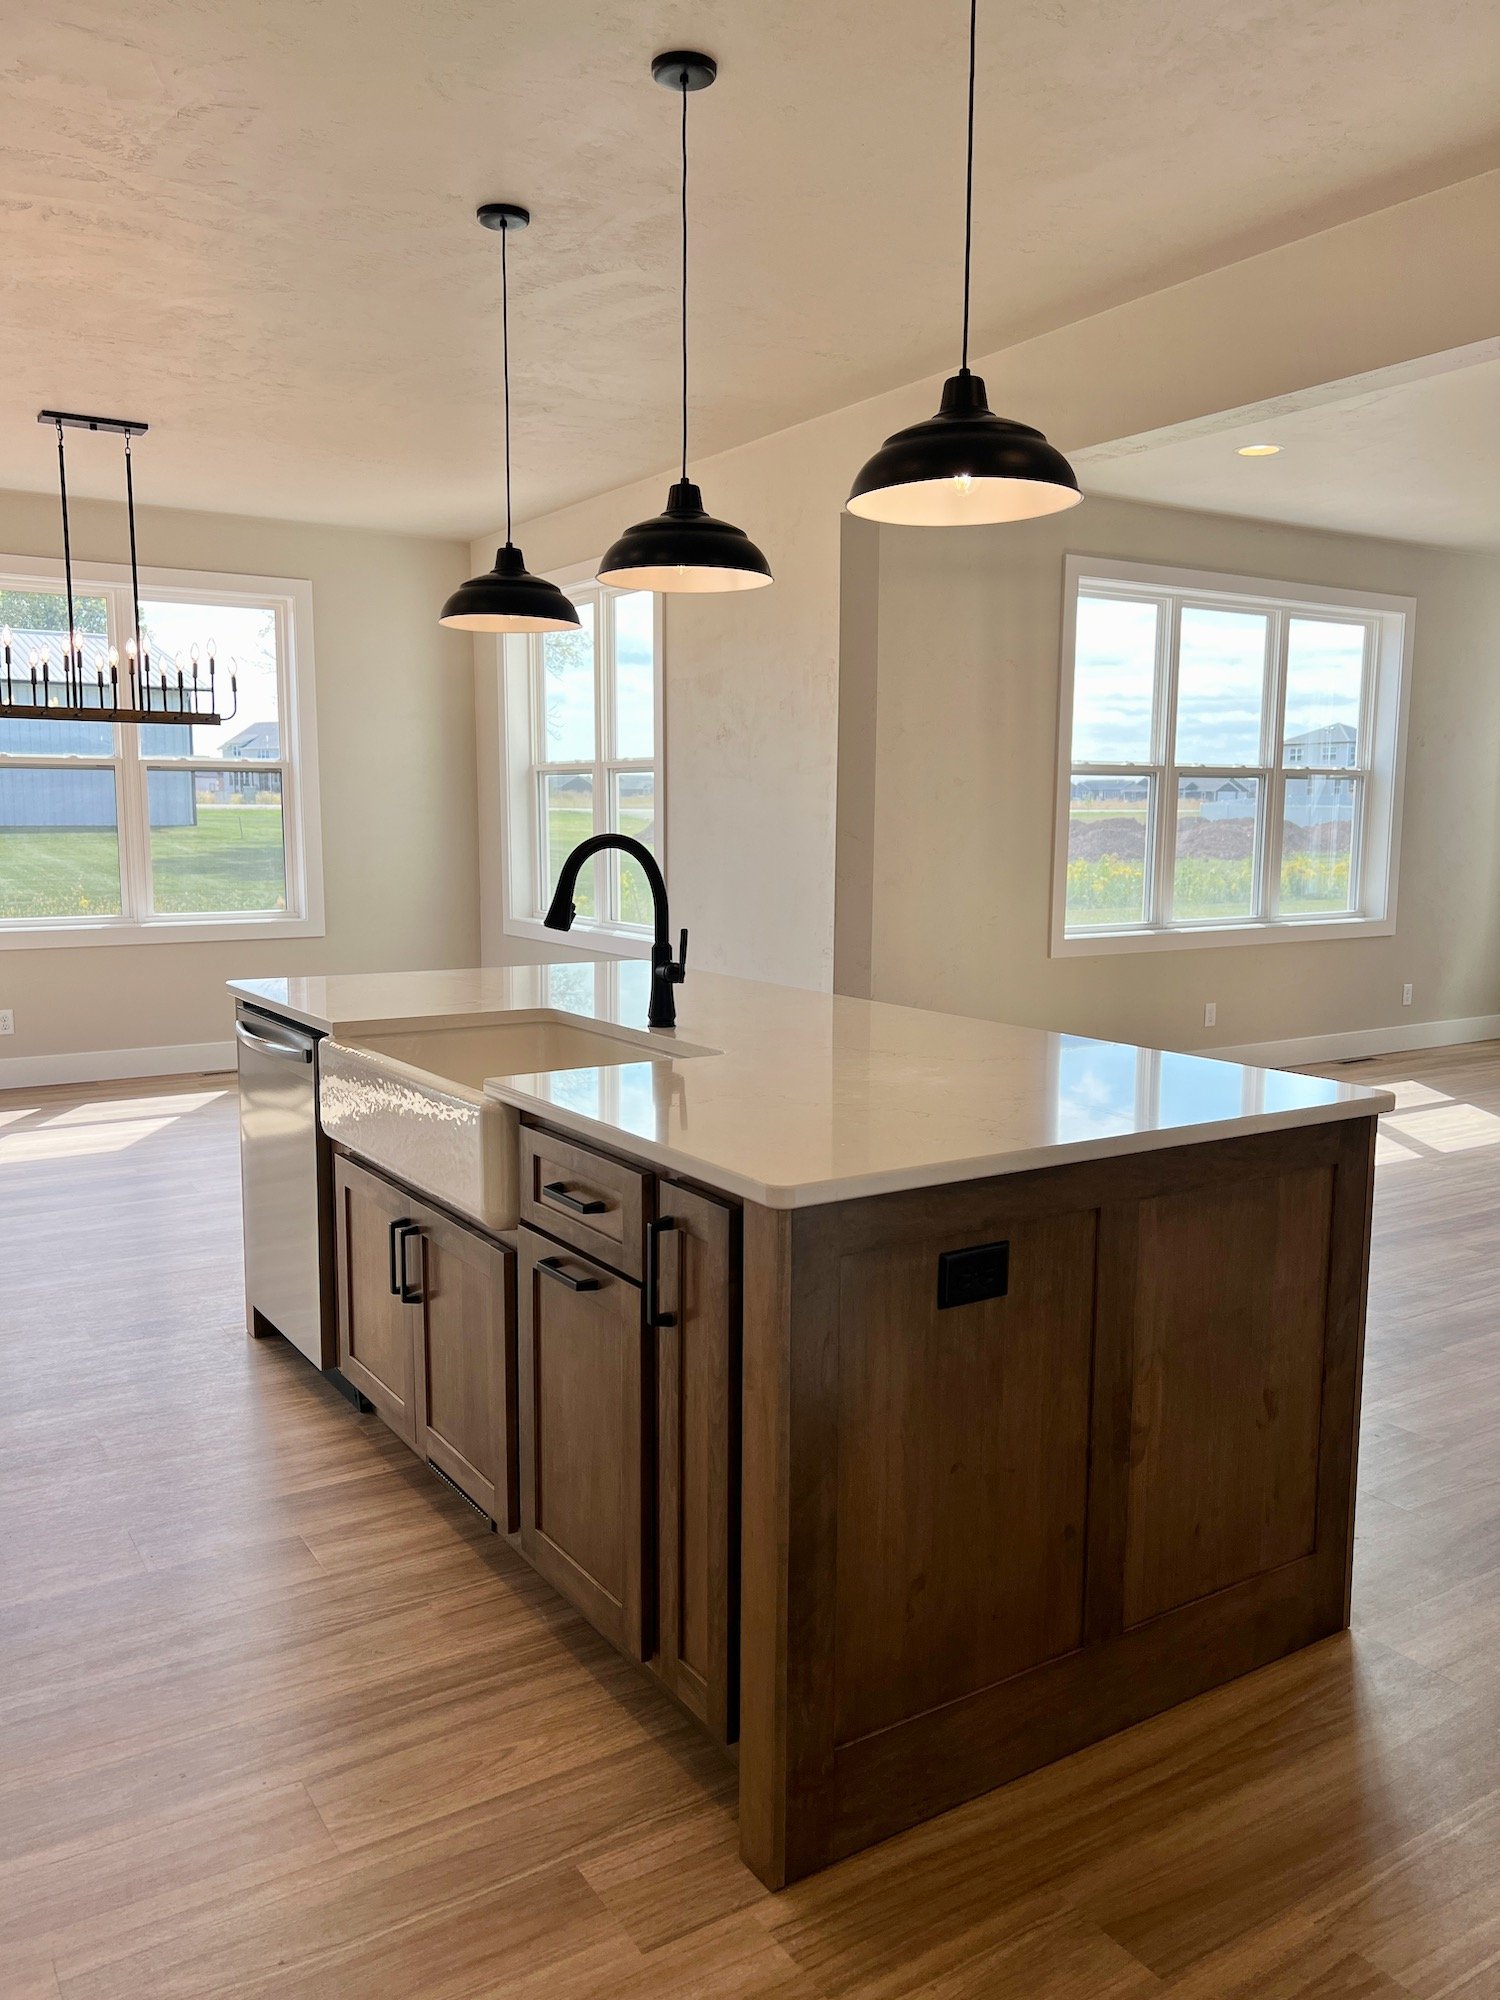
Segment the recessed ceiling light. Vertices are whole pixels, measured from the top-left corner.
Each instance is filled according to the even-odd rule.
[[[1237,455],[1250,458],[1268,457],[1279,454],[1281,447],[1273,443],[1258,443],[1246,445],[1237,449]]]

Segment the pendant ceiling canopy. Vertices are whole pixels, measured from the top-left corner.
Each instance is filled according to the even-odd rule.
[[[450,629],[493,634],[545,633],[577,629],[580,622],[576,608],[557,586],[527,571],[522,553],[512,542],[511,438],[508,320],[508,235],[529,226],[530,211],[513,203],[495,202],[480,206],[476,218],[485,228],[499,233],[501,248],[502,364],[504,415],[505,543],[497,552],[492,570],[467,581],[444,603],[439,622]]]
[[[695,51],[670,51],[653,59],[653,80],[681,94],[681,477],[671,488],[664,512],[627,529],[607,551],[598,574],[601,582],[619,587],[671,593],[712,593],[756,588],[772,582],[769,561],[744,531],[705,512],[699,487],[688,477],[688,171],[687,104],[690,93],[709,87],[718,73],[714,59]]]
[[[989,408],[983,380],[968,369],[971,290],[977,0],[970,0],[964,258],[961,367],[945,384],[938,413],[891,435],[856,476],[847,504],[850,512],[882,523],[941,527],[1006,523],[1056,513],[1075,505],[1083,498],[1070,463],[1034,427],[996,416]]]

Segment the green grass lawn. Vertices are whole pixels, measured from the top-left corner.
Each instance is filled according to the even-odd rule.
[[[277,910],[285,907],[285,869],[280,805],[220,805],[199,803],[196,825],[156,829],[152,833],[153,904],[159,913],[182,914]],[[113,829],[24,828],[0,830],[0,917],[119,915],[121,904],[117,844]]]
[[[573,848],[594,832],[592,812],[587,808],[553,804],[548,816],[551,879],[555,881],[562,864]],[[620,881],[621,918],[629,923],[650,924],[653,918],[651,898],[638,863],[622,857]],[[626,806],[620,813],[620,832],[639,838],[653,822],[653,812]],[[593,870],[586,867],[580,875],[574,900],[579,917],[595,915]]]

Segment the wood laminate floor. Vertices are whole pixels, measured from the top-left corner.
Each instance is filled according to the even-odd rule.
[[[8,2000],[478,2000],[478,1996],[995,1996],[995,2000],[1292,2000],[1500,1994],[1500,1044],[1369,1063],[1339,1075],[1398,1083],[1402,1103],[1381,1140],[1353,1630],[771,1897],[737,1863],[732,1777],[686,1723],[370,1418],[361,1418],[282,1343],[242,1334],[234,1094],[227,1079],[0,1096],[0,1993]]]

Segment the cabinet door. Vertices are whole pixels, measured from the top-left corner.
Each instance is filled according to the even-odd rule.
[[[412,1325],[409,1309],[399,1295],[398,1232],[415,1218],[410,1197],[341,1156],[335,1162],[338,1365],[347,1380],[371,1402],[385,1421],[409,1446],[416,1442]]]
[[[657,1474],[659,1598],[657,1671],[670,1690],[724,1743],[737,1735],[737,1555],[739,1324],[735,1253],[738,1211],[690,1190],[662,1182],[658,1188],[659,1217],[650,1238],[648,1313],[655,1325],[657,1377]]]
[[[512,1258],[506,1250],[421,1204],[412,1210],[419,1226],[404,1244],[406,1291],[415,1339],[416,1449],[509,1534],[518,1529],[518,1488],[513,1441],[515,1359]]]
[[[623,1651],[644,1658],[648,1586],[643,1329],[640,1288],[607,1269],[523,1227],[519,1261],[520,1334],[519,1367],[522,1549],[536,1568]]]

